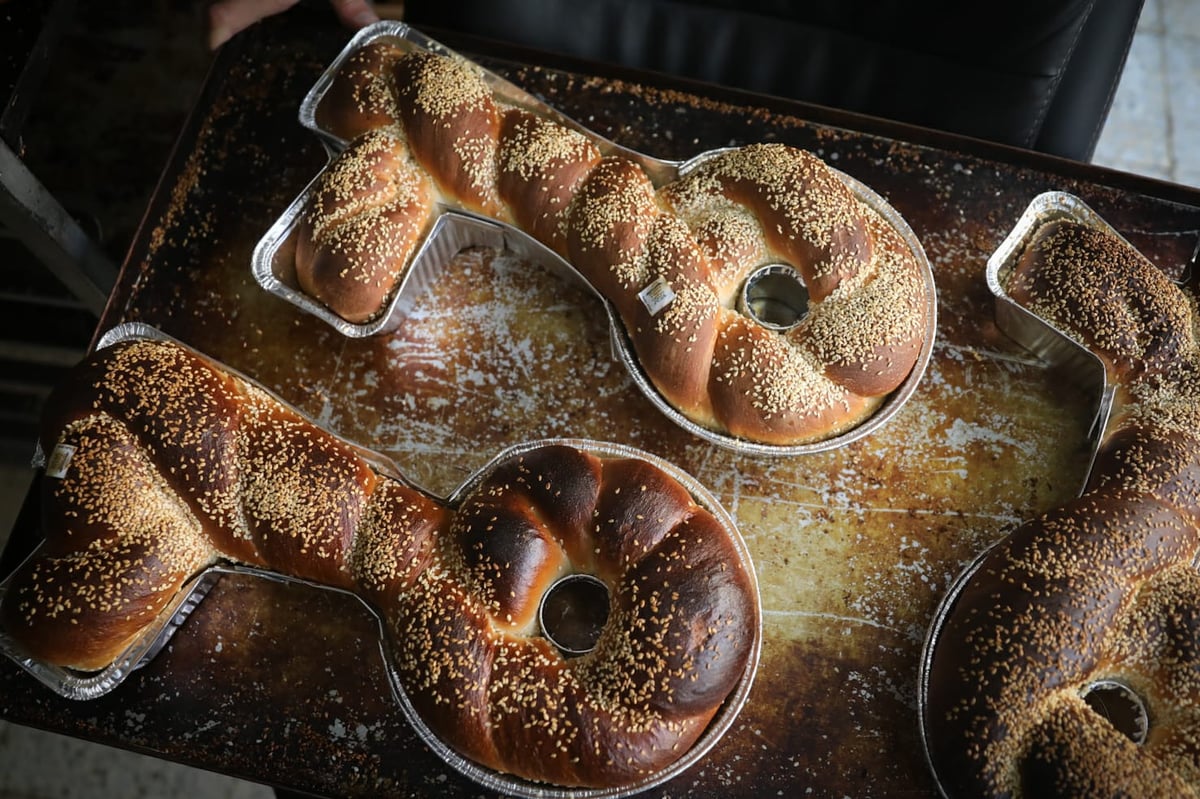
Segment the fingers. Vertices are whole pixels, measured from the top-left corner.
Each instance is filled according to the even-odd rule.
[[[281,12],[295,4],[299,0],[219,0],[209,7],[209,47],[214,50],[242,30],[262,19]]]
[[[209,7],[209,47],[215,50],[239,32],[260,20],[286,10],[296,4],[299,0],[218,0]],[[379,20],[368,0],[329,0],[339,19],[348,27],[360,28]]]
[[[335,12],[341,21],[349,27],[360,28],[378,21],[379,17],[367,0],[330,0]]]

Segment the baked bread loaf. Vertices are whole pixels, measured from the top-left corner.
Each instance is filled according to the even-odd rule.
[[[953,797],[1086,796],[1188,797],[1200,793],[1200,508],[1200,357],[1195,336],[1197,318],[1194,301],[1128,244],[1109,232],[1063,219],[1038,228],[1004,286],[1009,296],[1092,350],[1103,360],[1117,396],[1084,494],[1017,528],[988,552],[966,582],[936,636],[928,663],[925,721],[932,765],[946,791]],[[1128,720],[1110,711],[1128,704]]]
[[[405,143],[388,128],[364,135],[325,171],[309,199],[297,236],[296,277],[300,289],[354,324],[366,323],[380,314],[382,298],[393,294],[398,276],[395,265],[408,262],[424,237],[434,214],[432,185],[425,174],[410,167]]]
[[[349,208],[360,204],[376,214],[377,159],[362,156],[387,149],[392,167],[412,173],[399,182],[432,185],[431,204],[407,203],[408,230],[426,229],[441,207],[482,214],[523,230],[565,258],[618,312],[640,364],[664,400],[694,422],[722,433],[764,444],[791,445],[824,440],[859,425],[909,376],[924,344],[932,299],[916,258],[902,236],[814,154],[780,144],[751,145],[716,154],[670,184],[655,185],[643,167],[599,139],[497,97],[480,69],[461,59],[377,42],[361,48],[343,64],[317,108],[317,124],[352,143],[330,169],[305,214],[295,263],[302,287],[321,281],[311,293],[348,321],[383,312],[417,242],[405,236],[405,248],[381,247],[372,223],[355,227],[371,234],[356,244],[351,230],[331,243],[319,241],[332,209],[342,225],[358,224]],[[747,277],[767,264],[794,266],[808,295],[807,316],[788,330],[765,325],[738,302]],[[646,291],[659,292],[662,303],[647,301]],[[360,185],[372,188],[343,192],[340,188]]]
[[[355,592],[380,613],[388,632],[392,664],[420,719],[447,745],[484,768],[558,785],[606,787],[630,785],[665,768],[686,753],[752,665],[760,622],[755,578],[726,528],[669,475],[644,459],[598,457],[576,448],[550,444],[505,459],[454,509],[377,470],[364,452],[315,426],[268,394],[175,343],[145,340],[115,345],[88,358],[48,401],[41,446],[75,448],[62,477],[43,477],[44,545],[10,579],[0,612],[5,631],[39,661],[86,671],[107,667],[137,638],[156,631],[163,610],[191,576],[217,561],[232,561]],[[542,596],[559,576],[591,574],[608,588],[609,611],[593,650],[569,659],[540,634],[536,611]]]

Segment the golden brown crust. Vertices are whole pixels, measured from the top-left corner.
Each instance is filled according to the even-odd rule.
[[[516,225],[558,253],[566,255],[566,241],[571,205],[580,185],[602,157],[598,148],[583,135],[526,111],[511,109],[504,114],[500,136],[498,189],[502,200],[511,211]]]
[[[418,715],[447,745],[487,768],[560,785],[617,786],[654,774],[686,753],[748,670],[760,621],[753,574],[726,528],[673,477],[645,460],[599,457],[569,446],[544,446],[501,462],[453,509],[374,469],[359,450],[326,432],[260,389],[175,343],[135,341],[115,345],[91,356],[49,400],[42,448],[76,447],[63,474],[43,478],[45,544],[15,575],[0,607],[0,622],[15,641],[45,663],[81,669],[104,668],[136,641],[162,630],[164,613],[189,579],[217,561],[232,561],[355,592],[377,610],[388,629],[391,661]],[[541,598],[559,577],[575,573],[595,575],[611,594],[610,611],[595,650],[569,660],[543,637],[535,615]]]
[[[386,42],[376,41],[352,53],[333,77],[332,82],[322,101],[315,110],[315,120],[321,128],[346,142],[372,130],[393,124],[397,117],[394,76],[391,66],[404,55],[404,50]]]
[[[298,287],[352,323],[362,323],[378,317],[396,290],[398,282],[433,217],[431,184],[423,173],[410,167],[406,143],[392,128],[380,128],[360,136],[321,176],[304,210],[298,234],[295,263]]]
[[[642,368],[666,402],[703,427],[762,443],[789,445],[823,440],[859,424],[910,375],[926,340],[930,299],[917,260],[898,233],[850,190],[844,181],[813,154],[779,144],[747,146],[716,154],[667,186],[655,186],[643,168],[605,144],[558,122],[499,101],[478,68],[462,60],[418,51],[396,57],[386,80],[364,91],[357,61],[341,90],[372,99],[357,105],[340,96],[331,109],[363,105],[349,114],[354,120],[388,103],[374,99],[375,89],[386,84],[395,92],[391,123],[407,139],[417,162],[430,174],[444,204],[512,222],[567,259],[618,312]],[[762,329],[778,340],[726,359],[746,366],[765,387],[726,380],[720,401],[708,393],[714,384],[713,354],[719,338],[726,349],[762,338],[722,334],[722,326],[739,315],[738,293],[749,273],[772,262],[795,266],[811,299],[814,319],[787,333]],[[795,386],[814,382],[807,372],[812,366],[847,399],[813,408],[782,404],[813,396]],[[648,305],[638,295],[659,282],[674,294],[664,306]],[[735,383],[748,390],[739,401],[728,389]],[[779,346],[796,350],[795,356],[776,358]],[[802,364],[801,375],[785,371]]]
[[[863,205],[840,179],[811,153],[776,144],[741,147],[709,159],[680,180],[663,188],[664,199],[686,216],[705,213],[719,198],[748,209],[759,222],[766,246],[800,271],[812,299],[819,301],[871,264],[872,246]]]
[[[1200,788],[1200,626],[1194,608],[1200,607],[1200,580],[1194,567],[1200,552],[1200,434],[1191,411],[1200,400],[1194,375],[1197,361],[1190,301],[1131,247],[1105,231],[1057,221],[1037,231],[1006,287],[1010,294],[1098,353],[1119,391],[1085,494],[1019,527],[989,552],[963,587],[938,633],[929,670],[926,716],[933,765],[952,796],[1194,796]],[[1130,689],[1147,710],[1150,730],[1141,744],[1083,700],[1083,693],[1100,681],[1114,681]]]
[[[399,117],[415,158],[448,196],[461,205],[500,219],[509,218],[497,193],[497,157],[499,149],[500,111],[489,89],[468,62],[415,51],[399,59],[394,68]]]

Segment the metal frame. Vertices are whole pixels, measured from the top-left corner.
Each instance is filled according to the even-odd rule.
[[[0,229],[16,237],[31,251],[36,259],[52,273],[90,310],[98,316],[102,313],[117,276],[118,269],[4,141],[0,138]]]

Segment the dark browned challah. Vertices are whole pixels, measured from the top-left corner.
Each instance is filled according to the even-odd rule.
[[[45,412],[42,447],[75,448],[64,471],[43,481],[45,543],[11,579],[0,612],[5,631],[37,660],[84,670],[103,668],[153,624],[189,578],[217,561],[232,561],[355,592],[380,613],[390,634],[394,668],[419,717],[449,747],[488,769],[565,786],[622,786],[654,774],[685,754],[747,671],[756,650],[759,610],[754,575],[733,534],[674,478],[645,459],[598,456],[565,444],[536,447],[501,462],[453,509],[373,467],[370,455],[313,425],[272,396],[176,343],[144,339],[111,346],[90,357],[55,391]],[[595,576],[608,588],[611,605],[594,650],[567,659],[540,634],[535,612],[550,583],[572,572]]]
[[[1187,797],[1200,792],[1200,463],[1200,369],[1194,301],[1126,243],[1108,231],[1060,219],[1038,229],[1007,281],[1007,294],[1100,356],[1118,393],[1084,494],[1017,529],[989,552],[963,586],[937,636],[927,674],[926,728],[932,765],[951,796]]]

